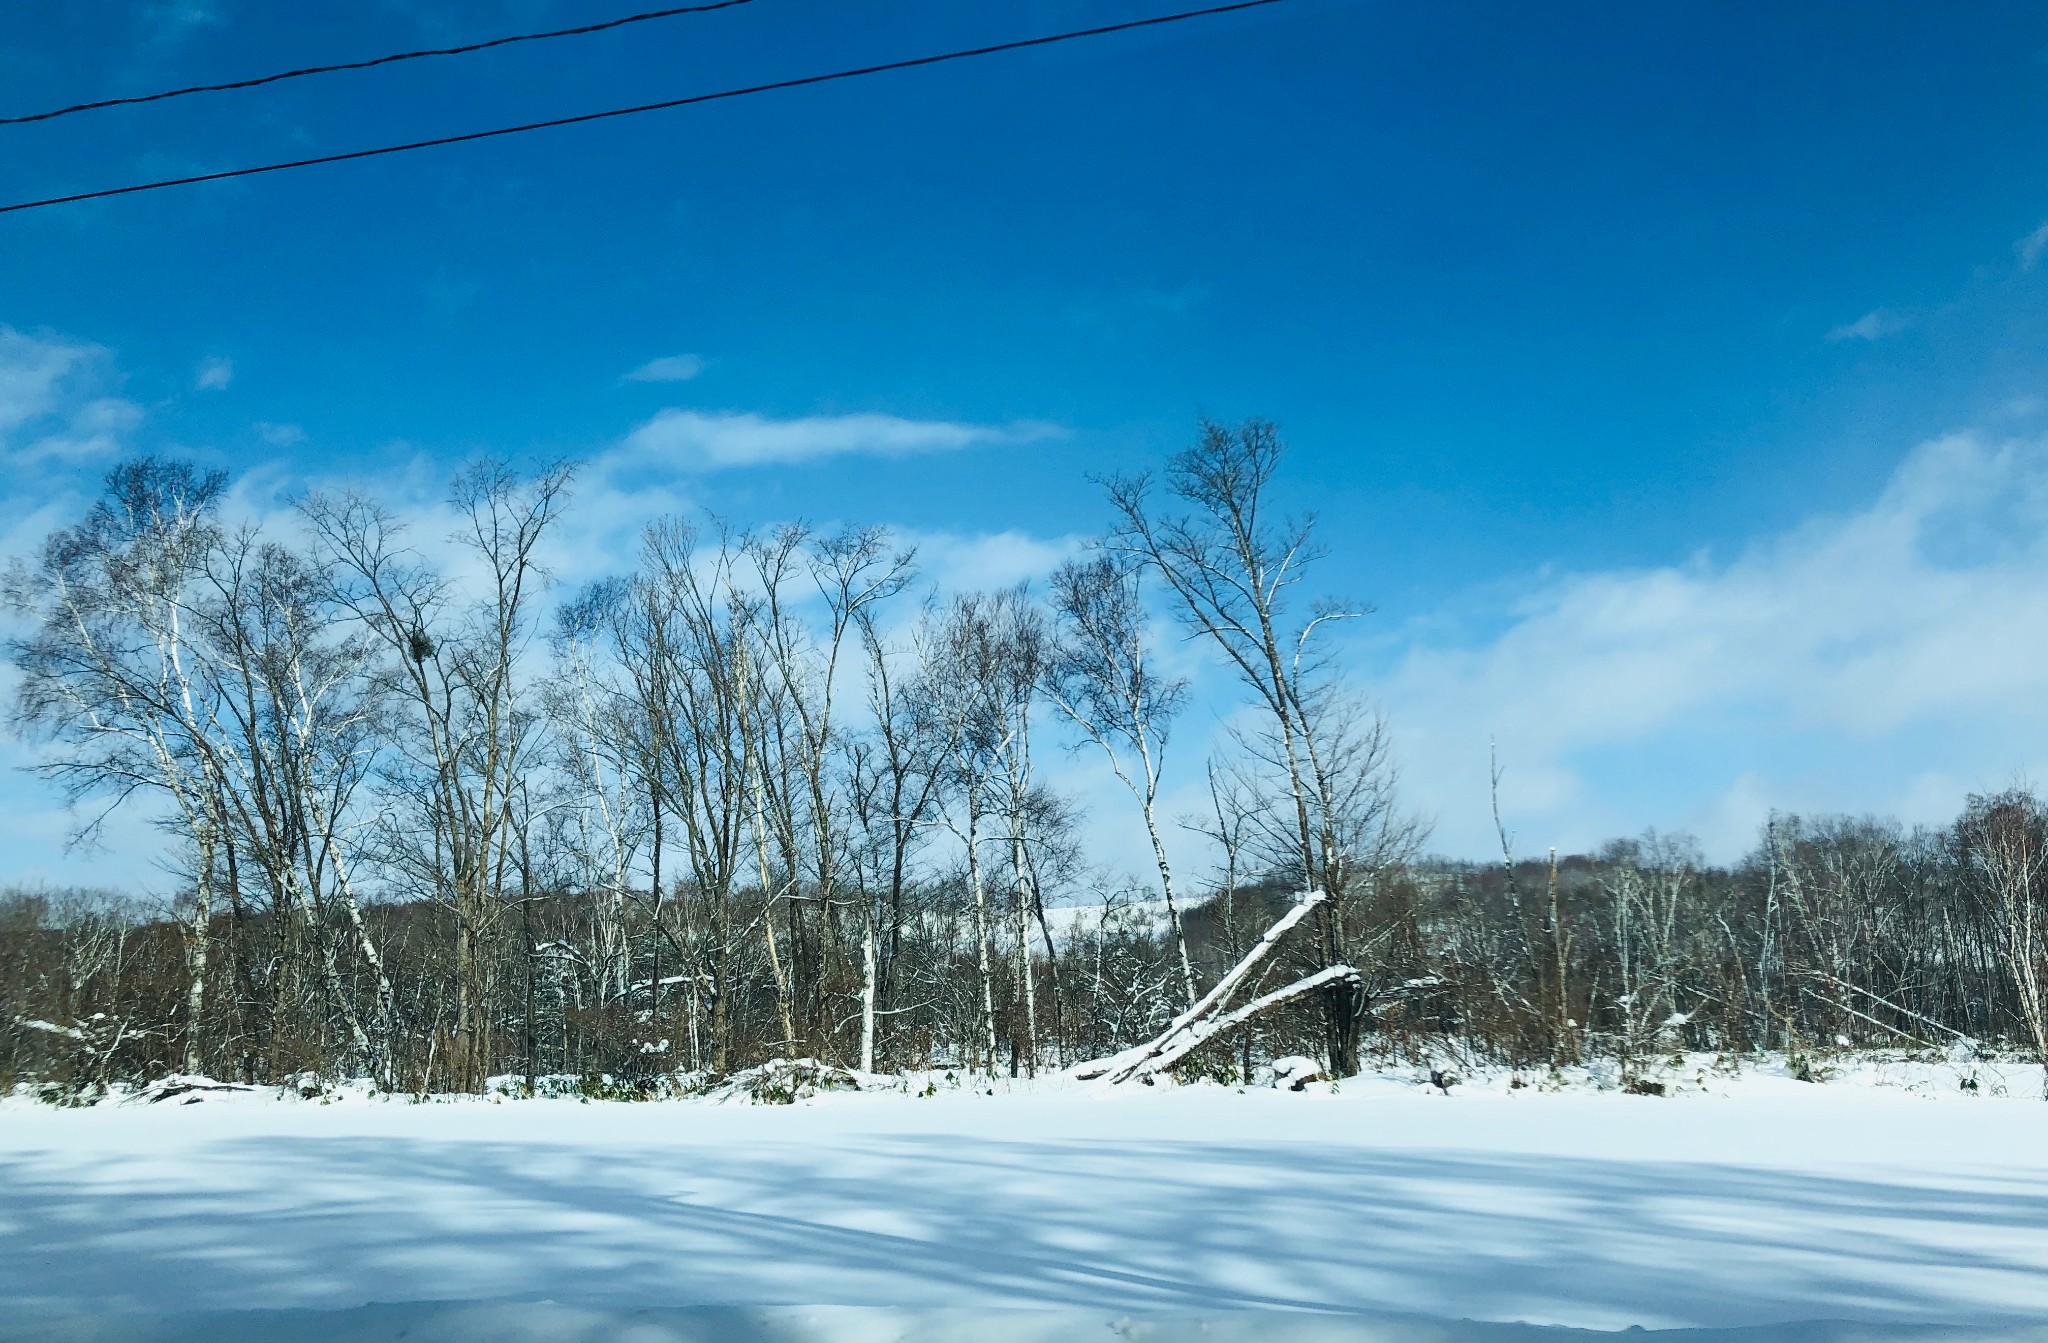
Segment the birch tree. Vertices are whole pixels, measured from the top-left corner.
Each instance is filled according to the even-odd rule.
[[[388,739],[398,767],[388,776],[415,824],[392,826],[390,858],[414,883],[444,903],[454,917],[457,1003],[449,1073],[458,1090],[481,1091],[492,1051],[488,944],[496,929],[508,870],[514,864],[513,798],[537,742],[529,660],[545,579],[539,548],[567,501],[571,470],[557,465],[525,477],[503,463],[480,462],[457,474],[447,501],[456,523],[447,544],[471,571],[460,581],[405,543],[405,523],[363,494],[312,495],[300,510],[322,546],[337,597],[383,648],[385,682],[404,709]]]
[[[1361,612],[1328,605],[1312,606],[1306,618],[1290,623],[1290,595],[1322,552],[1314,540],[1314,517],[1278,519],[1269,496],[1284,450],[1274,425],[1252,419],[1235,427],[1204,421],[1196,444],[1172,459],[1165,474],[1166,493],[1184,512],[1162,513],[1153,504],[1150,481],[1142,476],[1111,479],[1106,486],[1117,524],[1109,542],[1115,551],[1159,577],[1186,628],[1217,651],[1266,713],[1277,771],[1292,822],[1296,871],[1304,889],[1325,891],[1331,897],[1316,908],[1319,955],[1325,968],[1345,963],[1347,870],[1336,797],[1326,795],[1341,775],[1317,735],[1311,708],[1317,693],[1316,635],[1329,623]],[[1343,1076],[1357,1071],[1362,998],[1356,976],[1335,979],[1321,990],[1325,1052],[1333,1071]]]
[[[826,930],[836,947],[842,870],[848,850],[847,805],[837,767],[842,763],[837,709],[842,666],[850,638],[871,625],[876,611],[908,585],[914,572],[915,551],[892,548],[884,528],[848,528],[823,536],[792,524],[750,539],[747,545],[759,591],[759,636],[792,732],[760,734],[764,755],[772,749],[791,782],[781,791],[781,836],[794,899],[799,884],[809,886]],[[862,1058],[871,1066],[878,927],[872,902],[862,901]],[[814,630],[794,603],[807,594],[823,611],[822,628]],[[791,899],[792,935],[798,926]]]
[[[995,931],[982,852],[991,818],[1001,816],[1006,797],[997,791],[1021,727],[1029,725],[1025,704],[1036,680],[1037,656],[1028,650],[1038,636],[1024,591],[1015,587],[998,592],[957,594],[926,631],[925,672],[932,680],[931,701],[941,718],[943,738],[948,742],[946,769],[948,786],[940,816],[962,846],[972,903],[982,1039],[986,1066],[993,1067],[998,1048],[995,997]],[[1020,661],[1028,667],[1028,675],[1018,674]]]
[[[1155,863],[1181,977],[1184,1005],[1192,1004],[1198,992],[1156,808],[1165,753],[1173,720],[1187,696],[1187,679],[1156,674],[1147,647],[1138,568],[1126,555],[1104,554],[1089,560],[1067,562],[1053,574],[1049,596],[1058,626],[1045,677],[1046,691],[1058,707],[1102,752],[1113,773],[1138,802]]]
[[[391,1049],[399,1011],[384,958],[365,921],[357,880],[360,823],[354,815],[358,792],[374,766],[383,702],[369,675],[376,652],[374,637],[349,627],[331,599],[329,585],[299,554],[246,528],[221,543],[209,561],[194,624],[205,638],[204,670],[222,739],[217,754],[229,843],[261,872],[275,909],[293,909],[318,943],[322,980],[349,1036],[356,1062],[387,1088],[397,1081]],[[372,980],[367,1021],[348,991],[327,917],[337,909],[343,926],[338,931]]]
[[[644,784],[650,750],[637,696],[617,679],[617,667],[605,656],[623,604],[631,602],[630,584],[614,580],[591,585],[557,613],[556,672],[544,691],[544,704],[555,727],[561,805],[567,822],[557,828],[583,874],[582,887],[595,893],[595,956],[602,992],[609,1001],[626,1002],[632,975],[626,911],[639,863],[652,829],[650,790]]]
[[[661,806],[678,824],[684,860],[694,890],[711,910],[707,940],[713,1071],[726,1072],[732,1056],[735,936],[732,903],[743,865],[759,852],[750,841],[755,815],[753,731],[760,679],[753,674],[754,599],[744,592],[735,568],[741,546],[722,528],[715,544],[700,549],[697,529],[676,518],[650,525],[644,537],[637,662],[659,752]],[[656,947],[665,941],[658,891],[654,910]],[[773,920],[765,915],[760,926],[773,947]],[[787,995],[777,968],[778,997]]]
[[[190,840],[196,852],[194,901],[187,931],[186,1071],[201,1072],[206,1052],[201,1038],[208,981],[208,947],[223,811],[221,770],[205,684],[196,675],[188,630],[196,582],[222,534],[217,515],[226,477],[177,462],[146,457],[114,467],[82,522],[51,534],[33,565],[16,561],[5,584],[6,605],[28,628],[7,647],[20,676],[14,711],[16,729],[47,746],[35,768],[73,803],[102,803],[81,825],[75,838],[88,843],[115,807],[138,796],[158,803],[157,823]]]
[[[2044,1070],[2043,1097],[2048,1100],[2048,819],[2031,794],[2020,788],[1989,797],[1971,797],[1957,829],[1965,859],[1988,899],[1994,933],[2016,997],[2020,1021]]]
[[[859,1064],[865,1072],[877,1067],[880,1023],[894,1012],[893,993],[915,873],[912,867],[930,835],[930,812],[937,805],[957,736],[966,727],[961,716],[943,713],[934,697],[938,685],[914,657],[932,648],[930,639],[917,639],[909,650],[893,647],[869,606],[856,619],[865,658],[866,705],[872,727],[848,743],[846,764],[852,815],[861,837],[855,869],[865,915]]]

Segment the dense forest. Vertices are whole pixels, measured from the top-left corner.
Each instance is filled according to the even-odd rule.
[[[1125,1067],[1238,1080],[1276,1059],[1308,1056],[1334,1077],[1390,1060],[1471,1059],[1539,1071],[1607,1060],[1622,1084],[1654,1090],[1653,1064],[1684,1050],[1812,1056],[1862,1046],[2048,1052],[2048,814],[2027,790],[1973,798],[1949,827],[1908,831],[1877,819],[1773,817],[1741,863],[1714,868],[1683,838],[1651,835],[1575,856],[1517,854],[1504,830],[1497,863],[1444,862],[1399,803],[1386,724],[1357,690],[1330,635],[1353,610],[1303,597],[1320,556],[1312,520],[1276,514],[1277,431],[1211,423],[1157,475],[1104,481],[1108,529],[1039,588],[940,592],[882,528],[733,530],[714,519],[663,518],[645,528],[635,572],[565,592],[545,571],[575,473],[478,463],[452,481],[453,537],[414,535],[385,503],[362,493],[312,493],[264,524],[233,521],[225,477],[162,458],[123,463],[85,514],[8,572],[15,725],[86,829],[131,812],[160,829],[174,897],[151,905],[110,892],[46,889],[0,893],[0,1088],[26,1082],[73,1098],[177,1072],[256,1082],[360,1076],[395,1091],[481,1091],[494,1076],[631,1094],[798,1056],[865,1071],[1033,1074],[1118,1055]],[[1153,863],[1141,877],[1108,872],[1042,756],[1079,749],[1128,791],[1128,825]],[[1207,761],[1168,751],[1190,686],[1161,668],[1161,640],[1186,639],[1232,676],[1243,703]],[[1208,801],[1199,815],[1166,814],[1162,798],[1195,780]],[[1201,834],[1204,867],[1180,872],[1167,857],[1187,830]]]

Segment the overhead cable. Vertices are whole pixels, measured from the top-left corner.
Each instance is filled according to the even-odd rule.
[[[253,88],[288,80],[345,71],[360,70],[406,61],[467,54],[515,44],[591,34],[649,21],[731,8],[753,0],[716,0],[704,3],[653,10],[596,23],[541,32],[519,34],[450,47],[400,52],[363,60],[299,68],[231,82],[190,86],[151,93],[81,103],[37,113],[0,117],[0,125],[35,123],[93,110],[149,103],[193,95]]]
[[[222,171],[166,179],[1,205],[2,214],[181,186],[232,179],[452,145],[826,83],[1123,32],[1268,6],[1286,0],[1237,0],[1231,3],[1036,37],[641,104],[423,140]]]

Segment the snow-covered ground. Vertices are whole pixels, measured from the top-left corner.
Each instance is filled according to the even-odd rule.
[[[1067,940],[1079,934],[1101,932],[1106,923],[1136,929],[1154,929],[1165,925],[1166,905],[1163,899],[1119,900],[1113,905],[1090,903],[1047,906],[1044,911],[1047,925],[1056,939]]]
[[[1699,1077],[1667,1098],[1512,1086],[1500,1075],[1441,1094],[1399,1075],[1295,1093],[1164,1086],[1106,1096],[1076,1088],[826,1095],[794,1105],[277,1099],[271,1094],[61,1111],[20,1099],[0,1102],[0,1339],[291,1338],[963,1338],[1454,1339],[1524,1336],[1450,1321],[1520,1321],[1595,1329],[1750,1326],[1819,1319],[2001,1331],[2048,1319],[2048,1116],[2036,1068],[1985,1068],[1972,1095],[1949,1064],[1892,1064],[1806,1085],[1771,1069]],[[478,1300],[313,1317],[217,1314]],[[1899,1337],[1839,1329],[1772,1337]]]

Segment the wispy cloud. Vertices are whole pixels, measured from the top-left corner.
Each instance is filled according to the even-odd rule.
[[[850,455],[890,457],[956,450],[980,445],[1026,443],[1057,435],[1056,426],[1030,422],[1001,426],[913,420],[882,413],[771,419],[750,413],[714,413],[668,408],[630,433],[623,447],[629,454],[683,470],[705,470],[764,465],[791,465]]]
[[[199,27],[220,26],[225,21],[213,6],[193,0],[152,0],[141,9],[147,40],[166,45],[174,44]]]
[[[77,462],[103,457],[117,450],[121,438],[141,420],[141,409],[127,401],[104,393],[103,385],[108,352],[99,346],[51,337],[34,336],[0,325],[0,456],[17,465],[45,461]]]
[[[287,448],[303,444],[307,438],[305,430],[299,425],[288,423],[258,422],[253,426],[259,438],[265,443],[274,447]]]
[[[39,439],[32,447],[30,455],[39,459],[74,464],[90,462],[113,456],[120,451],[126,438],[143,420],[142,410],[132,403],[116,397],[99,397],[84,402],[71,411],[65,424]]]
[[[201,361],[196,372],[194,386],[201,390],[224,390],[233,382],[234,368],[232,361],[224,357],[212,356]]]
[[[1875,341],[1904,331],[1911,325],[1911,318],[1888,309],[1877,309],[1867,313],[1855,321],[1832,328],[1827,334],[1827,340],[1837,342],[1847,340]]]
[[[654,358],[623,376],[626,381],[663,383],[689,381],[699,376],[705,368],[704,360],[694,353]]]
[[[2014,242],[2014,250],[2022,270],[2032,270],[2048,252],[2048,222],[2044,222],[2030,233]]]
[[[2048,440],[1992,440],[1961,433],[1919,447],[1902,462],[1878,500],[1861,512],[1815,520],[1719,564],[1704,557],[1666,568],[1576,574],[1536,581],[1508,611],[1504,633],[1464,647],[1425,635],[1381,685],[1417,801],[1436,814],[1444,848],[1481,854],[1491,841],[1485,777],[1488,738],[1497,738],[1507,770],[1501,805],[1530,842],[1576,847],[1653,822],[1693,827],[1724,856],[1747,844],[1769,806],[1890,812],[1910,821],[1938,820],[1960,803],[1964,787],[1995,787],[2048,760]]]
[[[1036,583],[1046,578],[1058,565],[1079,551],[1084,543],[1079,537],[1043,537],[1012,528],[1003,532],[966,534],[954,532],[906,531],[897,535],[897,542],[916,547],[920,572],[946,590],[997,589],[1028,581]]]
[[[94,347],[34,338],[8,327],[0,327],[0,435],[5,435],[54,410],[58,385],[72,370],[101,353]]]

